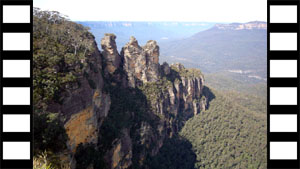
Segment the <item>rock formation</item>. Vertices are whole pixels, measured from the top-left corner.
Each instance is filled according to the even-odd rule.
[[[102,62],[100,58],[101,54],[97,48],[96,43],[93,44],[95,50],[96,49],[92,55],[87,56],[83,63],[88,65],[88,69],[86,71],[83,75],[79,77],[79,82],[80,86],[76,85],[71,85],[67,86],[66,91],[60,94],[60,98],[63,102],[61,104],[53,102],[49,104],[48,111],[53,112],[60,113],[64,115],[65,119],[65,125],[66,131],[69,137],[69,143],[68,143],[70,150],[74,152],[78,144],[82,142],[92,142],[97,144],[98,140],[98,130],[102,122],[107,115],[109,110],[110,104],[110,99],[109,94],[103,92],[104,80],[101,73],[102,69]]]
[[[115,43],[116,36],[113,34],[105,34],[101,41],[101,46],[103,50],[102,54],[104,63],[105,65],[105,73],[113,74],[120,66],[121,62],[121,58],[117,50],[116,41]]]
[[[131,130],[132,135],[136,135],[140,140],[131,140],[126,132],[128,132],[128,128],[121,132],[125,132],[121,138],[115,140],[116,143],[110,151],[111,160],[110,160],[112,168],[126,168],[135,161],[139,161],[139,165],[142,165],[148,153],[153,156],[157,154],[165,139],[177,134],[184,123],[184,121],[203,110],[204,110],[208,103],[202,93],[204,82],[203,76],[199,70],[186,70],[182,64],[174,64],[170,66],[166,63],[162,65],[159,64],[159,47],[156,42],[151,40],[147,42],[145,46],[140,46],[135,38],[131,37],[129,42],[123,47],[120,55],[123,61],[121,66],[127,78],[128,88],[139,88],[147,98],[147,101],[150,107],[150,112],[149,119],[157,117],[157,129],[150,125],[149,122],[143,121],[138,128],[134,131]],[[135,155],[137,159],[132,159],[134,152],[134,146],[138,146],[140,150],[138,155]],[[110,39],[114,40],[115,38],[104,37],[103,39]],[[108,36],[116,37],[112,35],[105,35]],[[125,150],[121,149],[126,146]],[[127,161],[124,165],[124,160]],[[146,147],[153,147],[150,149]],[[181,120],[178,119],[180,116]]]
[[[131,37],[130,42],[125,45],[122,49],[121,54],[124,59],[124,63],[123,67],[128,77],[129,85],[130,87],[134,87],[137,85],[141,84],[141,82],[145,83],[146,82],[156,82],[159,78],[159,48],[155,41],[149,40],[144,47],[140,47],[137,41],[134,37]]]
[[[97,48],[94,43],[96,50],[94,54],[88,57],[86,61],[91,65],[87,75],[80,78],[81,87],[69,90],[61,95],[64,99],[62,105],[56,104],[51,105],[51,111],[63,113],[66,117],[65,126],[69,139],[69,149],[76,154],[76,147],[81,143],[93,143],[98,146],[95,148],[102,153],[108,168],[115,169],[125,169],[134,166],[140,168],[145,167],[145,162],[148,158],[157,154],[164,143],[165,139],[174,137],[187,119],[199,113],[207,107],[207,99],[203,94],[204,80],[203,76],[199,70],[186,69],[182,64],[174,64],[170,66],[167,63],[159,64],[159,47],[156,42],[151,40],[147,42],[145,46],[139,46],[138,41],[132,36],[129,42],[123,47],[121,53],[118,53],[115,40],[116,36],[112,34],[105,34],[101,41],[102,53]],[[131,103],[122,108],[114,107],[122,104],[127,101]],[[114,112],[123,117],[115,117]],[[117,104],[111,102],[116,101],[121,100]],[[94,85],[90,85],[92,80]],[[111,142],[106,142],[111,139]]]

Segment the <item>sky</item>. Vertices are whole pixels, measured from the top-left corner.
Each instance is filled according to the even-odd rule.
[[[38,7],[44,10],[57,11],[65,15],[69,16],[70,19],[74,21],[175,21],[198,22],[238,22],[261,21],[267,21],[267,0],[34,0],[34,7]]]

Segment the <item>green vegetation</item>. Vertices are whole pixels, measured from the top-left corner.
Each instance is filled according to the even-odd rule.
[[[37,108],[45,108],[48,102],[53,100],[59,102],[59,93],[65,89],[68,84],[77,83],[77,78],[84,72],[88,65],[86,61],[86,55],[90,54],[95,50],[93,47],[94,37],[87,29],[81,25],[69,21],[58,12],[41,11],[37,8],[34,8],[33,29],[33,49],[34,53],[33,58],[34,94],[34,103]]]
[[[168,90],[172,85],[171,81],[170,81],[165,78],[163,78],[156,82],[152,82],[146,83],[140,86],[138,86],[146,97],[149,102],[150,103],[154,103],[158,100],[160,96],[166,97],[167,95]]]
[[[266,122],[266,110],[264,104],[256,104],[259,102],[248,102],[247,98],[243,99],[239,94],[227,95],[229,94],[213,91],[215,98],[210,103],[209,109],[199,114],[187,121],[180,133],[180,135],[190,141],[193,146],[193,151],[197,154],[197,159],[195,164],[195,168],[241,168],[262,169],[266,168],[266,147],[267,143],[266,136]]]
[[[249,109],[249,110],[265,114],[267,109],[267,100],[261,97],[262,96],[257,96],[245,93],[238,92],[234,91],[230,91],[226,92],[223,92],[224,95],[230,96],[230,97],[232,101],[233,102]]]
[[[180,81],[180,77],[189,78],[203,76],[199,69],[186,69],[172,65],[170,75],[162,77],[159,81],[142,84],[136,88],[123,87],[119,78],[127,75],[120,69],[114,72],[116,76],[104,77],[104,92],[110,95],[111,105],[107,117],[103,119],[99,132],[99,140],[98,145],[92,144],[79,144],[74,157],[77,163],[76,168],[81,169],[92,167],[97,168],[107,168],[104,154],[110,151],[116,141],[122,137],[124,129],[129,130],[132,146],[132,168],[142,168],[146,166],[153,169],[163,169],[224,168],[266,168],[266,102],[264,98],[264,90],[260,88],[247,88],[245,83],[227,80],[217,76],[208,76],[208,83],[217,89],[224,92],[211,91],[208,87],[204,87],[202,97],[195,100],[199,102],[205,99],[210,100],[208,110],[204,111],[188,120],[184,126],[185,119],[183,112],[175,115],[170,112],[158,115],[153,109],[153,105],[162,101],[168,94],[168,90],[173,82]],[[96,89],[96,82],[92,80],[91,73],[102,73],[88,58],[94,51],[94,36],[82,25],[71,22],[57,12],[42,11],[34,8],[34,33],[33,37],[34,57],[33,67],[34,85],[34,151],[36,168],[62,168],[58,156],[66,150],[68,138],[64,126],[65,119],[60,114],[47,112],[47,105],[54,102],[63,103],[60,93],[72,89],[76,86],[80,86],[79,79],[85,77],[91,89]],[[175,125],[179,128],[183,127],[179,134],[173,133],[173,138],[166,138],[163,145],[156,156],[150,157],[154,146],[159,143],[155,139],[160,137],[157,126],[158,122],[165,122],[165,125]],[[152,136],[141,136],[141,131],[149,127],[151,132],[147,133]],[[249,91],[242,94],[235,91]],[[256,92],[257,96],[250,95]]]
[[[66,142],[68,138],[61,118],[58,114],[50,113],[39,113],[35,112],[34,115],[34,154],[38,154],[45,151],[46,150],[54,153],[58,153],[66,148]]]
[[[33,162],[33,169],[54,169],[53,165],[49,160],[48,162],[47,152],[43,152],[42,154],[37,157],[34,157]]]
[[[259,97],[265,100],[266,100],[267,94],[267,87],[266,82],[263,82],[258,80],[254,80],[249,78],[244,75],[237,74],[226,72],[220,72],[216,73],[213,73],[205,74],[205,79],[206,85],[207,85],[218,90],[219,91],[223,91],[227,92],[230,91],[234,91],[251,95]]]
[[[183,67],[183,65],[177,63],[176,65],[171,65],[171,69],[175,71],[179,74],[179,76],[188,78],[203,77],[203,75],[201,71],[199,70],[201,69],[190,68],[188,69]]]
[[[41,11],[37,8],[34,8],[33,23],[33,80],[33,85],[34,89],[33,93],[34,113],[34,154],[36,161],[36,168],[63,168],[61,162],[58,156],[64,152],[67,148],[66,144],[68,139],[64,126],[62,114],[47,112],[48,104],[54,102],[62,104],[60,94],[66,90],[74,88],[74,86],[80,86],[78,78],[82,77],[84,73],[89,67],[95,72],[97,71],[89,61],[87,57],[89,55],[95,50],[93,46],[94,38],[92,34],[83,26],[72,22],[68,20],[58,12],[48,11]],[[95,88],[96,84],[92,80],[88,79],[91,88]]]
[[[46,151],[43,152],[38,155],[35,155],[33,158],[33,169],[67,169],[71,169],[71,163],[70,165],[69,161],[65,162],[62,162],[58,155],[56,155],[50,152]]]

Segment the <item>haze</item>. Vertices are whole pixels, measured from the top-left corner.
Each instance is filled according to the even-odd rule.
[[[72,21],[171,21],[206,22],[234,22],[263,21],[267,21],[267,0],[150,0],[152,1],[146,0],[34,0],[34,7],[38,7],[44,10],[58,11],[63,14],[67,15]]]

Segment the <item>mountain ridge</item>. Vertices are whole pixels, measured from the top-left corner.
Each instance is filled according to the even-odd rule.
[[[242,30],[246,29],[250,30],[257,29],[267,29],[267,22],[259,21],[250,21],[252,22],[242,23],[238,23],[222,24],[216,24],[212,29],[214,28],[224,30]]]
[[[251,116],[245,111],[240,114],[222,111],[223,106],[232,107],[231,102],[225,102],[209,88],[204,85],[204,76],[199,69],[189,69],[180,64],[159,63],[161,47],[153,40],[148,41],[144,46],[140,46],[138,41],[133,37],[123,47],[121,51],[117,49],[116,35],[107,32],[101,40],[101,51],[95,40],[95,36],[85,27],[60,17],[57,12],[41,11],[34,9],[34,65],[34,90],[33,94],[34,104],[34,162],[35,168],[109,169],[186,169],[201,168],[198,164],[204,162],[201,156],[205,156],[212,153],[204,151],[200,157],[192,138],[179,135],[179,131],[185,126],[186,121],[195,117],[204,117],[204,120],[212,121],[211,116],[222,114],[227,121],[226,126],[222,135],[224,143],[233,143],[226,137],[233,138],[235,132],[231,132],[232,127],[236,129],[237,122],[231,117],[249,117],[244,119],[247,126],[241,130],[242,137],[234,136],[240,138],[242,143],[250,139],[247,136],[248,129],[255,129],[257,118]],[[249,152],[245,157],[239,152],[230,151],[237,146],[229,144],[225,147],[218,147],[218,151],[225,151],[228,147],[232,156],[238,157],[237,163],[255,154]],[[241,166],[264,166],[264,157],[258,160],[249,161]],[[259,151],[264,141],[255,142],[251,134],[253,149]],[[238,166],[230,161],[220,160],[219,166]],[[202,123],[210,130],[214,130],[215,123]],[[206,138],[195,138],[204,144]],[[263,133],[263,127],[260,127],[259,134]],[[219,154],[218,158],[227,157]],[[217,104],[210,104],[214,101],[218,101]],[[210,111],[210,105],[215,109]],[[242,147],[244,143],[236,145]],[[233,110],[238,110],[236,106]]]
[[[152,157],[156,156],[166,140],[175,137],[186,120],[206,109],[208,105],[210,92],[204,85],[204,78],[200,71],[186,69],[182,64],[168,65],[167,63],[159,64],[159,47],[155,41],[151,40],[147,42],[145,46],[140,46],[133,36],[119,53],[116,43],[116,36],[108,32],[101,40],[101,52],[98,48],[94,37],[85,27],[56,16],[48,11],[35,11],[34,24],[35,33],[34,38],[34,66],[35,78],[34,82],[35,122],[36,154],[44,153],[45,149],[64,157],[64,161],[69,161],[71,168],[85,169],[91,166],[95,168],[111,168],[115,169],[130,168],[149,168],[149,161]],[[55,124],[46,118],[52,119],[55,113]],[[181,144],[182,139],[176,139],[176,143]],[[39,126],[49,124],[48,129]],[[57,75],[61,76],[61,80],[57,81]],[[178,167],[185,165],[178,163]],[[42,99],[47,95],[48,99]],[[52,145],[54,141],[58,145]],[[64,141],[58,140],[63,137]]]
[[[215,81],[219,78],[212,78],[209,76],[217,77],[214,75],[222,75],[221,80],[222,78],[233,79],[240,83],[244,83],[244,85],[256,83],[264,83],[267,75],[267,67],[266,69],[267,61],[267,34],[265,26],[259,26],[267,24],[264,22],[251,22],[247,23],[224,24],[215,26],[210,29],[199,32],[190,37],[183,39],[170,42],[160,43],[161,51],[161,62],[165,61],[171,63],[180,62],[190,69],[192,67],[201,69],[205,73],[208,80],[207,83],[215,88],[225,88],[232,89],[232,86],[226,86],[222,85],[221,87],[211,80],[212,79]],[[243,25],[250,25],[249,27],[243,26],[246,29],[238,29]],[[242,72],[248,72],[246,73],[238,74],[235,70]],[[248,90],[247,88],[239,90],[242,91]],[[220,80],[219,84],[223,84]]]

